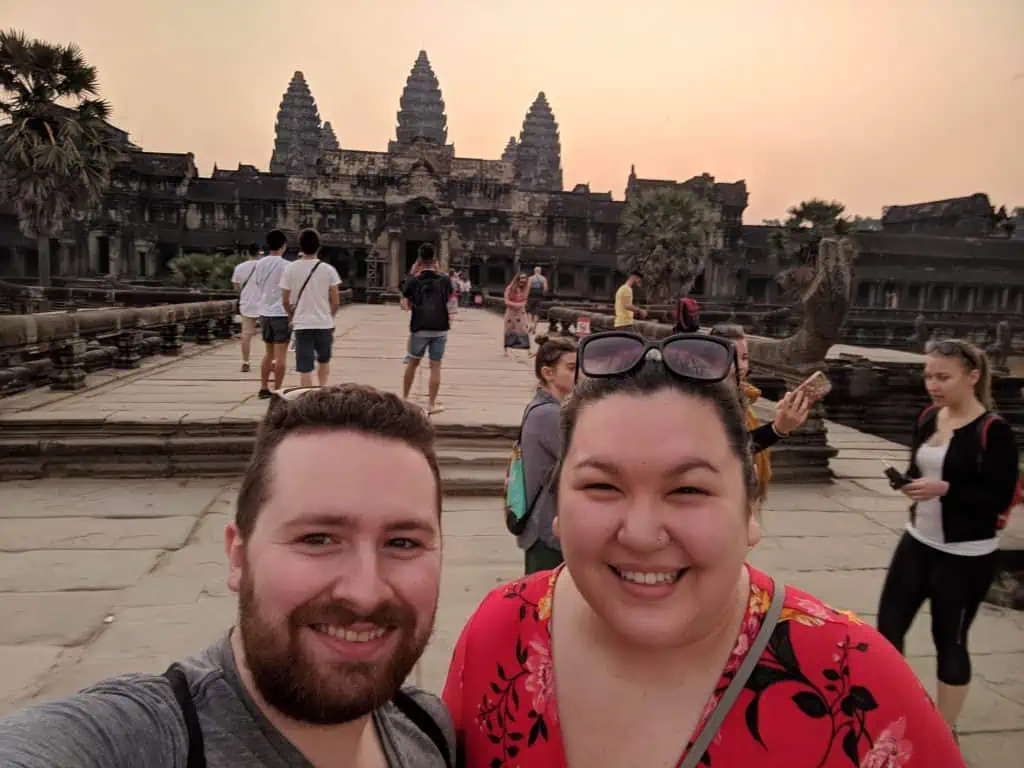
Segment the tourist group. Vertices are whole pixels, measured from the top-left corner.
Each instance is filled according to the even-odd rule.
[[[972,675],[966,637],[993,573],[997,535],[1017,485],[1017,451],[1010,427],[992,411],[988,363],[981,349],[953,339],[929,347],[924,376],[933,404],[914,421],[910,468],[891,475],[912,508],[881,596],[877,628],[749,565],[748,554],[760,541],[761,506],[770,480],[769,447],[799,427],[828,388],[819,375],[781,399],[773,422],[761,425],[750,410],[759,393],[748,381],[747,339],[736,325],[650,340],[628,322],[574,341],[548,337],[534,354],[537,393],[527,405],[508,475],[506,522],[524,550],[526,576],[491,590],[460,631],[441,696],[404,684],[432,636],[442,570],[442,484],[429,414],[400,397],[356,384],[277,391],[272,397],[225,536],[228,586],[238,595],[238,622],[219,642],[161,673],[115,677],[65,699],[39,704],[0,720],[0,766],[146,768],[353,766],[508,768],[701,767],[951,768],[965,765],[953,730]],[[316,261],[314,233],[301,234],[301,260],[279,266],[281,242],[243,278],[281,287],[281,304],[259,304],[264,340],[276,347],[264,365],[264,389],[291,321],[303,376],[331,359],[322,326],[337,308],[337,275]],[[448,328],[451,279],[438,271],[433,252],[422,252],[420,270],[402,289],[412,315],[405,394],[424,354],[430,358],[432,405]],[[901,653],[906,630],[925,601],[929,602],[940,686],[934,704]],[[516,333],[535,331],[536,300],[547,288],[537,272],[506,289]],[[622,320],[633,321],[635,274],[615,302]]]

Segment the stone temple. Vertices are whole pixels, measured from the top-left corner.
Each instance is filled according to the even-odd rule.
[[[291,235],[310,225],[322,232],[323,255],[358,294],[395,291],[423,243],[433,243],[445,265],[466,269],[476,288],[499,293],[517,270],[542,265],[561,298],[609,298],[621,276],[617,252],[620,219],[626,200],[653,187],[679,184],[705,195],[719,210],[721,223],[716,245],[692,291],[707,298],[773,303],[780,300],[766,227],[742,224],[749,193],[745,181],[721,182],[706,173],[684,181],[640,178],[632,169],[625,180],[624,200],[583,183],[565,190],[561,159],[562,139],[553,101],[542,91],[528,107],[518,134],[494,147],[494,159],[459,157],[449,129],[442,89],[425,51],[419,52],[400,95],[394,136],[382,152],[346,148],[344,125],[323,122],[312,91],[302,72],[295,73],[281,98],[267,172],[245,163],[233,170],[215,168],[209,177],[200,176],[191,153],[149,153],[130,143],[127,134],[111,126],[124,145],[126,159],[116,169],[102,209],[87,221],[77,222],[51,243],[51,274],[56,278],[158,279],[171,258],[181,253],[223,251],[262,241],[266,231],[277,226]],[[854,304],[867,307],[1024,313],[1024,240],[996,236],[987,197],[979,196],[889,209],[876,231],[860,232]],[[0,207],[0,276],[29,281],[38,274],[35,242],[20,235],[13,209]]]

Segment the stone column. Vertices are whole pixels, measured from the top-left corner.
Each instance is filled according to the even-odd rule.
[[[387,286],[389,290],[395,291],[399,290],[400,284],[400,280],[404,278],[404,274],[403,265],[400,260],[401,238],[399,234],[391,231],[388,245],[390,258],[387,279]]]
[[[90,231],[87,236],[87,271],[92,274],[98,273],[100,268],[100,245],[99,240],[101,233],[97,231]]]
[[[166,326],[161,329],[161,354],[169,356],[177,356],[181,354],[183,344],[184,324],[179,322]]]
[[[109,238],[109,273],[112,278],[116,278],[123,273],[122,258],[122,240],[121,233],[119,232]]]
[[[139,367],[140,363],[143,341],[143,334],[141,330],[136,328],[122,331],[117,337],[117,347],[118,351],[114,361],[114,367],[120,369],[133,369]]]
[[[446,274],[449,268],[450,256],[450,232],[446,230],[441,232],[440,240],[439,257],[441,272]]]
[[[195,342],[199,345],[210,345],[212,342],[212,335],[211,320],[206,318],[193,322],[193,332],[195,336]]]

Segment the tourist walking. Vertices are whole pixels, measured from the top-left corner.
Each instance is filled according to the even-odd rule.
[[[253,243],[248,249],[248,259],[240,263],[234,268],[231,279],[233,286],[239,293],[239,314],[241,318],[241,353],[242,357],[241,372],[250,372],[251,341],[257,330],[260,310],[260,292],[257,284],[252,280],[259,257],[259,247]]]
[[[339,286],[342,281],[334,267],[318,258],[320,247],[320,235],[313,228],[300,232],[299,242],[300,258],[289,264],[282,273],[281,282],[283,301],[294,335],[296,370],[300,376],[300,386],[312,386],[312,373],[315,360],[319,386],[325,386],[329,379],[333,345],[335,316],[340,306]]]
[[[530,344],[529,325],[526,311],[527,297],[527,279],[525,275],[520,274],[515,276],[505,289],[504,294],[505,311],[504,316],[504,353],[507,357],[509,349],[519,349],[530,350]]]
[[[439,273],[435,251],[431,244],[423,244],[419,256],[419,269],[406,281],[403,291],[402,307],[410,311],[410,333],[403,382],[403,398],[408,399],[418,368],[425,354],[429,357],[428,405],[427,410],[428,416],[444,411],[438,400],[441,378],[442,361],[445,353],[448,332],[450,328],[448,301],[454,290],[447,276]]]
[[[454,321],[458,317],[459,303],[459,298],[461,287],[456,270],[450,269],[448,273],[449,282],[452,286],[452,292],[448,300],[448,310],[450,319]]]
[[[622,345],[596,333],[579,343],[577,385],[562,410],[562,458],[554,478],[557,517],[555,527],[566,563],[492,590],[470,618],[456,644],[443,695],[453,717],[464,766],[512,765],[528,768],[640,766],[773,766],[959,768],[965,765],[953,739],[907,662],[878,632],[850,613],[836,610],[744,562],[760,537],[753,517],[755,484],[743,413],[727,380],[733,363],[733,346],[709,336],[670,337],[653,343],[634,335],[629,357]]]
[[[769,449],[805,423],[814,402],[802,389],[788,392],[777,402],[775,415],[772,421],[763,425],[752,407],[762,395],[761,390],[749,381],[749,352],[746,334],[741,325],[723,324],[712,327],[711,336],[731,341],[736,350],[736,360],[735,379],[741,404],[744,410],[754,462],[757,484],[755,497],[759,503],[765,500],[772,475]]]
[[[529,332],[531,336],[536,334],[541,304],[549,289],[548,280],[544,275],[540,266],[535,266],[532,274],[529,279],[526,310],[529,321]]]
[[[163,674],[131,674],[100,682],[73,696],[40,704],[0,718],[0,765],[24,768],[283,768],[287,766],[370,765],[396,767],[451,768],[454,764],[454,736],[450,718],[438,697],[402,682],[410,677],[432,634],[441,576],[440,481],[432,428],[421,412],[391,395],[357,384],[342,387],[284,392],[273,401],[257,435],[253,456],[243,476],[234,518],[225,531],[228,588],[239,595],[236,625],[203,651],[172,666]]]
[[[616,291],[614,299],[614,328],[628,331],[632,327],[637,316],[642,319],[647,316],[646,311],[634,305],[634,287],[641,283],[642,276],[639,271],[634,270],[628,275],[627,279]]]
[[[1012,506],[1018,479],[1018,451],[1011,426],[993,411],[990,365],[984,351],[961,339],[928,343],[923,380],[933,403],[917,417],[912,432],[910,465],[903,480],[891,482],[911,500],[910,519],[896,549],[881,593],[877,628],[902,653],[907,632],[925,600],[930,604],[931,632],[937,653],[937,706],[946,722],[954,727],[964,704],[972,674],[967,634],[996,572],[1000,516]]]
[[[520,448],[523,465],[526,502],[525,528],[517,538],[518,545],[524,552],[526,574],[552,569],[562,562],[561,548],[552,528],[556,511],[554,495],[549,482],[560,456],[560,415],[562,403],[572,391],[575,379],[576,361],[576,344],[570,339],[537,337],[539,346],[534,365],[537,388],[535,395],[524,411],[521,430]]]
[[[280,390],[285,378],[290,331],[287,311],[284,306],[281,285],[281,276],[287,264],[284,255],[288,242],[282,231],[276,229],[268,233],[266,241],[268,254],[257,262],[253,278],[260,291],[260,323],[265,349],[261,365],[259,398],[264,399],[271,397],[270,380],[272,373],[274,390]]]

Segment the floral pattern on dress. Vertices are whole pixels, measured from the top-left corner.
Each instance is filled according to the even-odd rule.
[[[800,754],[785,752],[785,759],[768,761],[797,768],[958,768],[965,764],[924,689],[894,649],[852,613],[837,610],[800,591],[789,587],[780,620],[742,692],[700,762],[704,766],[759,765],[761,759],[798,742]],[[496,768],[565,768],[554,678],[550,623],[554,588],[560,569],[531,576],[493,591],[469,623],[457,647],[444,696],[453,714],[468,766]],[[688,744],[682,736],[680,763],[709,719],[754,642],[772,601],[771,579],[751,568],[750,600],[736,642]],[[488,617],[484,635],[477,630],[478,615]]]

